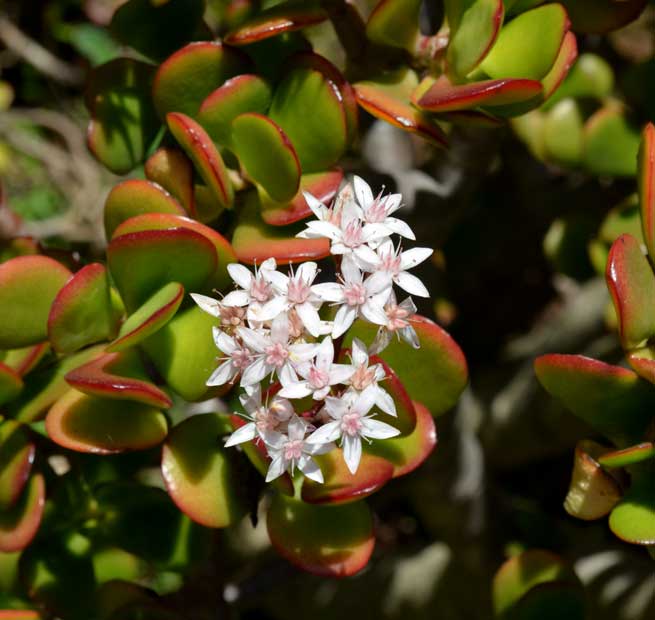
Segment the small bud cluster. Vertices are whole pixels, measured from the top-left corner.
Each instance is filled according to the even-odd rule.
[[[316,263],[306,262],[283,274],[272,257],[253,271],[239,264],[229,264],[228,270],[237,287],[220,301],[203,295],[192,295],[201,309],[221,319],[221,326],[214,329],[214,341],[224,357],[206,384],[213,387],[238,381],[244,392],[240,398],[246,421],[226,440],[227,447],[254,440],[262,441],[271,460],[266,480],[271,481],[285,473],[299,471],[312,480],[323,483],[323,476],[313,456],[331,452],[339,442],[348,469],[355,474],[361,460],[362,440],[391,438],[400,431],[375,417],[374,408],[389,416],[397,416],[393,399],[380,384],[386,377],[382,364],[369,362],[369,355],[381,352],[395,334],[416,349],[419,345],[411,320],[416,308],[410,296],[398,304],[393,285],[411,294],[427,298],[429,292],[418,278],[407,272],[433,254],[430,248],[415,248],[405,251],[391,241],[393,235],[415,240],[411,227],[391,215],[402,206],[400,194],[374,196],[369,186],[355,175],[353,185],[343,187],[330,209],[308,193],[303,194],[315,217],[298,236],[305,238],[328,238],[336,266],[336,282],[315,282],[320,272]],[[357,318],[378,325],[377,335],[368,349],[359,339],[353,339],[349,363],[338,363],[343,337]],[[325,303],[334,307],[332,320],[323,320],[319,312]],[[277,384],[261,390],[264,379]],[[311,404],[299,413],[301,399]]]

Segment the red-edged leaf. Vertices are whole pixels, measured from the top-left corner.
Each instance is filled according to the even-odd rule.
[[[355,502],[344,505],[312,505],[278,494],[273,499],[267,517],[267,526],[270,539],[276,550],[289,561],[304,570],[321,576],[344,577],[357,573],[367,564],[375,544],[372,520],[369,508],[364,502]]]
[[[167,434],[167,424],[165,416],[157,409],[139,402],[113,400],[91,396],[71,389],[52,406],[46,417],[46,430],[50,439],[62,447],[79,452],[108,455],[131,450],[140,450],[152,447],[161,443]]]
[[[194,188],[193,179],[193,166],[190,160],[180,150],[170,147],[161,147],[147,159],[144,165],[144,171],[148,179],[159,185],[172,195],[185,209],[188,213],[195,216]]]
[[[34,474],[26,485],[21,496],[11,509],[0,513],[0,551],[4,553],[19,551],[29,545],[36,534],[40,525],[45,503],[45,483],[42,474]]]
[[[35,456],[35,446],[31,441],[23,425],[14,420],[7,420],[0,424],[0,462],[3,466],[0,470],[0,510],[4,510],[14,505],[18,499],[28,479]]]
[[[44,342],[39,344],[18,349],[14,349],[6,352],[3,363],[10,367],[20,376],[24,376],[35,368],[49,350],[49,343]]]
[[[557,90],[569,72],[578,55],[577,41],[575,35],[570,31],[565,34],[557,57],[553,65],[548,73],[541,81],[543,88],[543,99],[546,100]]]
[[[616,536],[629,543],[643,545],[655,545],[655,505],[653,499],[655,495],[655,478],[653,466],[643,468],[632,476],[630,489],[611,513],[609,521],[610,528]]]
[[[654,123],[648,123],[644,128],[641,135],[641,143],[638,158],[637,180],[638,184],[642,226],[644,238],[651,261],[655,263],[655,127]]]
[[[16,398],[23,388],[23,382],[20,375],[13,369],[4,363],[0,361],[0,406]]]
[[[0,610],[0,620],[41,620],[42,617],[37,611],[21,609],[19,610]]]
[[[620,450],[616,450],[604,453],[598,459],[599,463],[604,467],[610,468],[625,467],[639,463],[651,459],[655,458],[655,442],[645,442]]]
[[[410,50],[414,49],[419,32],[419,13],[421,0],[380,0],[371,13],[366,24],[366,35],[370,40],[380,44],[403,48]]]

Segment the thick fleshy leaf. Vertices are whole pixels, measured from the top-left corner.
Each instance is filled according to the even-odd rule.
[[[611,248],[608,259],[606,274],[606,279],[618,317],[621,340],[624,347],[629,350],[645,346],[650,338],[655,336],[655,286],[655,276],[647,259],[642,252],[640,244],[634,237],[624,234],[615,241]]]
[[[154,78],[152,95],[155,107],[160,118],[164,120],[169,112],[176,112],[195,117],[204,99],[228,79],[248,71],[250,60],[239,51],[217,42],[196,42],[181,48],[161,64]]]
[[[1,362],[8,366],[15,371],[18,375],[23,376],[27,374],[37,367],[40,362],[49,350],[49,343],[46,342],[35,345],[11,350],[5,352]]]
[[[364,502],[357,502],[344,505],[312,505],[278,494],[273,499],[267,515],[267,526],[270,539],[276,550],[289,561],[304,570],[321,576],[344,577],[357,573],[367,564],[374,547],[373,525],[370,510]]]
[[[150,145],[156,136],[160,126],[149,93],[154,69],[151,65],[127,58],[118,58],[94,69],[89,79],[86,97],[87,106],[91,116],[87,137],[89,147],[94,156],[109,169],[117,174],[127,173],[143,161]]]
[[[625,0],[618,2],[614,0],[560,0],[561,4],[565,7],[569,14],[574,31],[584,33],[605,33],[620,28],[638,17],[648,0]]]
[[[570,24],[566,12],[560,4],[553,3],[527,11],[518,16],[503,27],[494,46],[479,66],[486,74],[495,79],[508,78],[523,78],[540,80],[546,76],[556,60],[564,36]]]
[[[169,387],[185,399],[193,401],[202,399],[209,393],[205,383],[217,366],[216,358],[220,355],[212,339],[212,327],[219,325],[219,320],[202,311],[199,307],[194,306],[178,314],[161,329],[144,341],[142,345],[156,368],[165,380]]]
[[[134,401],[159,408],[169,408],[172,404],[170,397],[159,388],[149,381],[141,360],[137,352],[132,350],[122,352],[105,354],[67,373],[65,377],[68,384],[79,391],[89,395],[103,398]]]
[[[548,100],[559,87],[567,76],[577,57],[578,53],[577,41],[575,35],[570,31],[565,34],[557,56],[550,70],[542,80],[543,92],[543,96],[544,100]]]
[[[225,37],[225,42],[234,45],[248,45],[287,32],[298,30],[321,22],[327,19],[327,13],[319,7],[317,2],[306,0],[302,2],[283,2],[259,12],[256,16],[229,33]]]
[[[217,256],[213,244],[203,235],[188,228],[170,228],[128,233],[113,238],[107,249],[108,265],[113,278],[129,310],[135,310],[164,285],[172,281],[181,283],[188,291],[200,291],[217,268]]]
[[[182,205],[158,184],[138,179],[130,179],[120,183],[112,188],[107,197],[104,209],[104,226],[107,239],[111,239],[116,228],[124,221],[132,217],[146,213],[168,213],[182,215],[187,215]]]
[[[238,116],[232,123],[232,141],[233,147],[246,171],[250,177],[260,184],[273,199],[280,202],[291,200],[298,192],[301,172],[299,160],[293,145],[282,129],[268,117],[255,113],[246,113]]]
[[[302,226],[281,227],[268,225],[262,220],[260,204],[256,193],[252,192],[246,199],[246,203],[239,214],[239,219],[232,238],[232,245],[239,261],[251,264],[260,264],[270,257],[276,258],[279,263],[295,263],[324,258],[329,255],[330,242],[326,239],[303,239],[294,237],[301,230]]]
[[[19,374],[13,369],[2,362],[0,362],[0,406],[12,400],[18,396],[23,387],[23,382]]]
[[[0,348],[11,349],[40,343],[47,339],[47,324],[50,307],[59,291],[71,275],[70,271],[60,263],[46,256],[34,255],[17,257],[0,264],[0,308],[2,308],[2,319],[0,323]]]
[[[60,397],[70,389],[64,378],[65,374],[71,370],[97,356],[103,353],[104,347],[101,345],[90,347],[72,355],[62,358],[61,360],[31,374],[24,389],[16,400],[11,403],[7,408],[11,415],[22,422],[29,423],[37,421],[43,418],[48,408]]]
[[[0,512],[0,552],[6,553],[21,550],[29,544],[37,533],[41,520],[45,503],[45,482],[43,476],[37,473],[32,476],[25,486],[21,495],[13,506],[9,510]]]
[[[648,123],[641,133],[641,142],[638,156],[637,179],[639,190],[639,200],[644,240],[652,262],[655,261],[655,127],[654,123]]]
[[[173,429],[164,445],[162,455],[162,473],[169,494],[179,508],[195,521],[207,527],[225,527],[237,521],[244,513],[236,490],[237,476],[220,441],[222,435],[226,433],[227,420],[218,414],[210,414],[192,416]]]
[[[383,457],[394,465],[393,478],[405,475],[415,470],[425,461],[435,448],[437,443],[437,434],[434,419],[428,409],[421,403],[414,401],[414,405],[416,413],[416,424],[412,433],[404,437],[395,437],[381,441],[375,441],[369,446],[365,448],[366,452]]]
[[[198,114],[198,120],[213,141],[223,146],[232,147],[232,121],[242,113],[254,113],[263,114],[268,110],[272,96],[271,86],[262,78],[253,74],[243,74],[230,79],[214,91],[203,101]]]
[[[234,191],[222,158],[215,145],[202,127],[191,118],[181,113],[169,113],[166,117],[169,129],[192,161],[201,177],[213,194],[215,199],[221,207],[231,207],[234,199]]]
[[[329,171],[306,174],[301,177],[299,190],[290,201],[281,203],[274,201],[266,192],[260,192],[259,197],[261,204],[261,215],[264,222],[274,226],[283,226],[303,220],[311,216],[312,212],[303,196],[303,192],[309,193],[324,204],[329,205],[335,196],[343,179],[343,171],[338,168]]]
[[[614,534],[626,542],[643,545],[655,545],[655,470],[644,463],[641,470],[633,475],[631,486],[621,502],[615,507],[610,516],[609,525]]]
[[[599,110],[588,119],[585,128],[585,142],[584,163],[588,171],[598,175],[621,176],[631,177],[635,174],[637,155],[639,150],[640,138],[638,131],[632,127],[626,118],[625,110],[614,103],[610,103]]]
[[[46,418],[46,430],[49,437],[60,446],[75,451],[96,454],[114,454],[126,451],[150,448],[162,442],[167,433],[167,424],[165,416],[158,409],[138,402],[113,400],[91,396],[71,389],[50,408]]]
[[[643,241],[639,207],[636,196],[631,196],[617,206],[609,211],[598,232],[598,238],[608,246],[610,246],[622,235],[626,233],[636,238],[641,242]],[[605,262],[603,265],[603,272],[605,269]]]
[[[42,617],[37,611],[24,609],[15,609],[13,610],[0,610],[0,620],[41,620]]]
[[[559,102],[546,113],[543,126],[543,138],[547,156],[556,162],[571,166],[579,164],[582,159],[584,149],[583,118],[579,105],[574,99],[567,98]]]
[[[599,462],[599,458],[606,450],[598,444],[589,440],[583,440],[576,446],[572,476],[568,493],[564,503],[564,508],[570,515],[583,520],[595,520],[605,516],[610,512],[622,497],[622,491],[616,479],[603,470]]]
[[[157,60],[161,60],[196,37],[199,32],[205,7],[205,0],[167,0],[163,2],[153,2],[149,0],[130,0],[117,9],[112,18],[110,26],[111,33],[120,41],[146,56]]]
[[[466,2],[448,2],[448,18],[451,25],[451,37],[448,44],[447,53],[448,70],[457,76],[465,76],[478,66],[489,52],[495,42],[503,22],[504,14],[504,5],[503,0],[475,0]],[[458,11],[456,22],[453,27],[453,11]]]
[[[48,320],[48,337],[55,351],[62,353],[69,353],[96,342],[112,338],[116,333],[120,317],[111,303],[109,279],[106,268],[101,263],[91,263],[75,273],[58,293],[51,307]]]
[[[525,594],[517,604],[510,617],[525,620],[549,620],[556,618],[571,620],[583,620],[587,617],[586,610],[587,605],[585,592],[581,584],[557,581],[537,584]]]
[[[204,225],[191,218],[168,214],[157,214],[153,213],[133,217],[121,224],[114,233],[116,237],[126,234],[144,231],[164,230],[171,228],[183,228],[191,230],[204,236],[214,247],[218,261],[217,268],[208,282],[208,287],[224,290],[227,286],[231,286],[232,281],[227,270],[227,265],[237,260],[236,255],[229,241],[214,229]]]
[[[161,147],[150,156],[144,165],[144,171],[148,179],[162,187],[174,197],[190,215],[195,215],[194,188],[193,178],[194,172],[192,163],[181,150],[170,147]]]
[[[176,313],[184,297],[184,288],[180,283],[172,282],[165,285],[155,293],[124,322],[120,329],[117,339],[108,346],[106,350],[110,352],[120,351],[136,345],[165,325]]]
[[[416,105],[423,110],[431,112],[446,112],[458,110],[475,108],[482,105],[489,106],[499,106],[525,102],[533,99],[541,94],[542,87],[539,81],[527,79],[506,79],[488,80],[458,85],[451,84],[446,77],[441,77],[417,100]]]
[[[342,448],[337,448],[326,454],[313,457],[319,466],[324,478],[324,483],[317,483],[305,477],[302,489],[302,500],[314,504],[339,504],[362,499],[375,492],[383,486],[392,478],[394,471],[394,465],[385,458],[363,452],[356,474],[351,474],[345,462]]]
[[[630,466],[650,459],[655,458],[655,442],[645,442],[624,449],[604,453],[598,459],[599,463],[604,467],[611,468]]]
[[[417,334],[421,349],[414,350],[407,344],[394,338],[391,343],[379,356],[393,369],[412,398],[424,404],[434,416],[441,415],[455,405],[468,380],[468,370],[464,354],[452,338],[438,325],[422,316],[416,315],[412,320],[412,324]],[[348,333],[344,343],[349,346],[353,337],[358,337],[368,345],[372,342],[378,327],[358,320]]]
[[[297,154],[303,173],[322,171],[335,164],[344,152],[348,141],[348,129],[345,109],[339,88],[321,72],[310,68],[299,67],[291,69],[277,86],[268,114],[290,139]]]
[[[35,446],[30,440],[25,428],[19,423],[14,420],[6,420],[0,424],[0,511],[7,509],[15,503],[20,495],[28,479],[35,456]]]
[[[535,362],[535,372],[543,387],[551,394],[563,402],[572,412],[590,425],[598,432],[607,437],[620,447],[627,447],[641,441],[652,420],[652,413],[655,407],[655,392],[651,384],[639,378],[637,374],[630,370],[578,355],[549,354],[539,357]]]
[[[366,25],[366,34],[370,40],[380,44],[404,48],[410,51],[414,49],[419,33],[419,11],[422,0],[380,0],[371,13]]]
[[[381,357],[375,355],[370,357],[369,362],[372,365],[377,363],[381,364],[385,372],[385,379],[381,382],[381,386],[388,392],[393,399],[396,409],[397,416],[394,418],[388,418],[384,420],[389,423],[400,431],[400,436],[406,436],[410,434],[414,431],[417,421],[417,416],[413,401],[410,395],[394,369]]]

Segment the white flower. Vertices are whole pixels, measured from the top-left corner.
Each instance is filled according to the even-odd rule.
[[[326,397],[325,407],[329,415],[334,421],[324,424],[307,438],[307,444],[323,445],[329,442],[333,442],[340,438],[346,464],[352,474],[356,473],[361,459],[362,447],[361,438],[382,439],[393,437],[399,434],[399,430],[387,424],[374,419],[368,413],[375,403],[375,396],[372,391],[366,390],[356,396],[348,394],[340,398]]]
[[[276,269],[276,260],[270,257],[260,265],[259,271],[256,266],[254,274],[244,266],[237,263],[232,263],[227,266],[228,272],[239,288],[227,294],[221,302],[226,306],[234,306],[241,307],[248,306],[247,313],[248,320],[259,322],[263,320],[259,315],[262,306],[272,298],[274,293],[272,286],[266,276]]]
[[[215,317],[220,318],[222,330],[232,330],[244,324],[246,315],[246,309],[236,306],[226,306],[220,301],[204,295],[191,293],[191,296],[197,305],[205,312]]]
[[[355,195],[361,209],[361,218],[365,223],[374,224],[380,224],[386,228],[386,236],[390,236],[395,233],[401,236],[412,240],[416,239],[414,233],[406,222],[389,216],[401,207],[402,196],[399,194],[379,195],[374,197],[369,185],[364,180],[355,175],[353,181]],[[371,244],[375,248],[375,242]]]
[[[384,312],[383,307],[391,292],[391,282],[386,279],[379,279],[373,282],[370,277],[365,280],[361,271],[350,257],[344,257],[341,267],[341,274],[342,283],[330,282],[316,285],[315,292],[323,300],[341,304],[335,316],[332,337],[337,338],[347,331],[358,316],[362,316],[371,323],[382,325],[386,324],[387,318]]]
[[[263,432],[279,430],[291,418],[294,413],[293,407],[288,400],[275,396],[269,405],[263,404],[261,398],[261,388],[259,384],[246,388],[246,393],[239,398],[246,413],[243,417],[249,421],[232,433],[225,443],[225,447],[229,447],[252,440],[259,435],[263,437]]]
[[[397,416],[396,408],[393,399],[388,392],[377,384],[386,378],[385,372],[383,366],[379,363],[369,367],[369,356],[364,345],[361,340],[354,338],[352,344],[352,348],[351,357],[354,368],[354,373],[350,376],[349,384],[353,389],[360,392],[367,391],[371,391],[374,396],[374,402],[377,407],[384,412],[393,416]]]
[[[392,281],[408,293],[423,297],[429,297],[429,292],[419,278],[406,271],[423,262],[433,254],[433,250],[429,248],[414,248],[401,252],[400,248],[394,249],[392,240],[385,240],[377,249],[377,262],[375,266],[375,271],[371,276],[374,286],[379,287],[385,282]]]
[[[323,483],[323,475],[312,455],[324,454],[335,448],[334,444],[329,442],[308,444],[305,438],[309,426],[307,422],[298,417],[294,417],[288,422],[287,433],[283,434],[276,431],[264,431],[263,436],[271,462],[266,477],[266,482],[270,482],[282,475],[285,471],[289,471],[293,474],[296,467],[307,477],[319,483]]]
[[[308,192],[302,192],[305,200],[318,221],[329,223],[339,227],[340,219],[340,212],[345,194],[342,190],[336,200],[333,207],[329,208]],[[319,238],[324,236],[321,233],[315,232],[309,229],[297,234],[298,238]]]
[[[387,321],[385,325],[380,328],[373,342],[369,348],[370,354],[377,354],[386,348],[390,342],[393,334],[397,334],[398,338],[403,340],[415,349],[421,348],[416,332],[411,324],[411,319],[416,313],[416,307],[411,297],[406,298],[401,304],[397,304],[395,294],[392,294],[387,304],[384,309],[387,317]]]
[[[274,296],[261,309],[259,315],[261,319],[265,321],[274,319],[282,313],[294,309],[297,315],[309,333],[315,337],[319,336],[321,331],[321,320],[318,313],[318,309],[321,304],[321,299],[316,295],[314,281],[318,271],[317,263],[307,262],[300,265],[297,271],[289,276],[274,270],[266,273],[266,278],[273,286],[275,290]]]
[[[327,337],[322,341],[317,350],[314,361],[296,365],[296,370],[303,379],[298,381],[282,382],[283,388],[278,394],[281,396],[294,399],[303,398],[311,394],[314,400],[324,400],[333,385],[341,384],[347,381],[355,370],[353,366],[345,364],[334,364],[334,346],[331,338]]]
[[[286,316],[281,315],[272,322],[271,330],[244,328],[238,328],[237,333],[251,352],[254,360],[243,372],[241,382],[242,386],[254,385],[271,373],[275,372],[281,381],[289,382],[298,379],[293,366],[308,361],[314,356],[316,345],[302,342],[289,343],[289,324]]]
[[[212,374],[206,382],[206,386],[219,386],[231,381],[240,373],[253,363],[254,359],[252,354],[249,349],[245,346],[236,338],[232,337],[217,327],[213,327],[213,335],[215,343],[219,350],[227,356],[219,359],[224,361]]]

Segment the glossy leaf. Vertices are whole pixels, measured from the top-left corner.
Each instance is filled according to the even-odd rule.
[[[640,244],[635,238],[625,234],[618,238],[613,244],[609,254],[606,275],[607,284],[612,297],[619,321],[619,331],[624,348],[633,349],[645,346],[649,339],[655,335],[655,316],[652,311],[655,306],[655,276],[647,259],[642,253]]]
[[[155,107],[160,118],[164,120],[168,113],[176,112],[195,117],[204,99],[228,79],[247,71],[250,65],[248,58],[237,50],[217,42],[196,42],[179,49],[161,64],[154,78],[152,96]]]
[[[601,465],[608,468],[624,467],[636,464],[650,459],[655,458],[655,442],[645,442],[624,449],[607,452],[601,455],[598,460]]]
[[[1,362],[0,363],[0,406],[14,399],[20,393],[23,388],[23,382],[19,374],[9,366]]]
[[[192,163],[180,150],[170,147],[161,147],[149,157],[144,166],[144,170],[148,179],[162,187],[174,197],[191,216],[195,214],[194,190],[193,178],[194,172]]]
[[[70,271],[58,262],[45,256],[36,255],[16,257],[0,265],[0,306],[3,315],[0,324],[0,348],[11,349],[40,343],[47,339],[47,324],[50,307],[57,294],[71,275]]]
[[[27,483],[20,497],[10,509],[0,513],[0,552],[6,553],[21,550],[29,544],[37,533],[41,520],[45,503],[45,483],[42,474],[34,474]]]
[[[0,424],[0,512],[12,506],[18,499],[28,479],[35,456],[35,447],[25,429],[22,425],[14,420],[6,420]]]
[[[639,190],[639,200],[643,235],[651,262],[655,260],[655,127],[654,123],[648,123],[641,133],[641,142],[638,156],[637,179]]]
[[[225,527],[235,522],[242,516],[243,512],[235,485],[237,479],[237,475],[221,442],[221,437],[226,431],[226,420],[219,415],[211,413],[190,417],[173,429],[164,445],[162,455],[162,473],[170,496],[180,509],[195,521],[207,527]]]
[[[96,454],[114,454],[130,450],[140,450],[152,447],[162,442],[167,433],[167,424],[165,416],[157,408],[137,402],[113,400],[91,396],[71,389],[52,406],[46,418],[46,430],[51,440],[63,447],[75,451]]]
[[[404,48],[411,51],[415,46],[419,33],[419,11],[422,0],[380,0],[371,13],[366,25],[366,34],[370,40],[380,44]]]
[[[86,97],[87,106],[91,115],[87,136],[88,145],[94,156],[111,171],[117,174],[127,173],[140,163],[144,158],[159,129],[159,124],[150,97],[149,90],[153,72],[153,66],[132,59],[118,58],[94,69],[89,79]]]
[[[502,29],[495,44],[479,67],[493,79],[510,78],[522,78],[540,80],[548,74],[556,59],[564,36],[569,26],[567,14],[561,5],[553,3],[527,11],[516,17]]]
[[[375,545],[371,515],[366,503],[358,502],[343,505],[315,506],[277,494],[273,499],[267,515],[267,527],[272,544],[283,557],[304,570],[321,576],[344,577],[358,573],[367,563]]]
[[[621,502],[615,507],[610,516],[609,525],[614,534],[626,542],[643,545],[655,545],[655,475],[652,466],[648,470],[647,466],[633,476],[630,488]]]
[[[171,113],[166,116],[169,129],[194,164],[199,174],[213,194],[215,199],[221,207],[231,207],[234,197],[234,192],[223,160],[215,145],[202,127],[188,116],[178,113]]]
[[[556,162],[571,166],[579,164],[582,159],[584,148],[583,123],[582,113],[576,101],[568,98],[561,101],[547,112],[543,126],[543,136],[544,144],[548,157]]]
[[[40,362],[49,350],[49,344],[46,342],[35,345],[7,351],[1,361],[15,371],[18,375],[23,376],[27,374],[37,367]]]
[[[652,412],[655,405],[655,392],[651,384],[641,379],[632,371],[618,366],[614,366],[582,356],[552,354],[539,357],[535,363],[535,372],[543,387],[551,394],[563,402],[567,408],[591,426],[598,432],[607,437],[620,447],[627,447],[641,441],[652,419]]]
[[[247,113],[238,116],[232,123],[232,140],[234,149],[249,176],[259,183],[273,199],[280,202],[292,199],[298,191],[301,172],[299,160],[293,145],[282,129],[274,122],[263,114]]]
[[[542,80],[543,92],[543,99],[547,101],[560,86],[568,74],[576,59],[578,54],[577,40],[574,34],[570,31],[565,34],[558,54],[550,70]]]
[[[159,230],[151,230],[124,234],[114,238],[108,246],[107,255],[109,268],[128,309],[133,311],[164,285],[172,281],[181,283],[188,291],[199,291],[215,271],[217,264],[217,256],[213,245],[204,235],[187,228],[171,228]]]
[[[565,7],[569,14],[573,28],[576,32],[589,33],[606,33],[621,27],[635,19],[641,12],[646,4],[647,0],[624,0],[620,2],[613,0],[560,0],[561,4]]]

